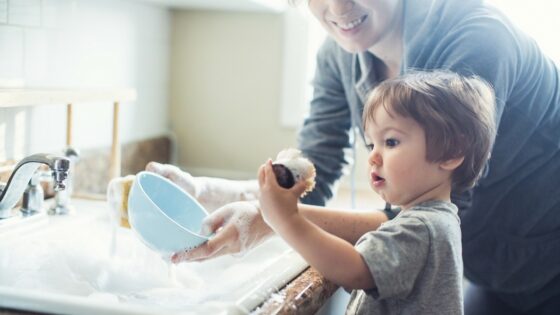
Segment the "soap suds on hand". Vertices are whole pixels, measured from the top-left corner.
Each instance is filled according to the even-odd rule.
[[[303,195],[313,190],[315,183],[315,179],[316,171],[314,166],[311,161],[304,157],[300,151],[296,149],[291,148],[280,151],[272,165],[279,185],[288,189],[294,186],[296,182],[305,181],[306,183],[306,188]]]

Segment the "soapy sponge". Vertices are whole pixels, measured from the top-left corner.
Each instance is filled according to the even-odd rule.
[[[110,215],[116,225],[126,228],[131,228],[128,219],[128,197],[130,189],[134,181],[135,177],[134,175],[128,175],[128,176],[116,178],[110,181],[107,191],[107,199],[109,206],[110,211],[111,211]]]
[[[278,184],[282,187],[288,189],[294,186],[297,182],[304,181],[306,188],[302,196],[311,191],[312,191],[315,186],[315,177],[316,173],[314,165],[307,158],[303,157],[301,151],[291,148],[280,151],[273,163],[273,169],[277,179]]]

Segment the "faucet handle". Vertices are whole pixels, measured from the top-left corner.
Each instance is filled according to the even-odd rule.
[[[63,155],[71,160],[77,160],[80,156],[79,150],[73,147],[69,146],[63,150]]]

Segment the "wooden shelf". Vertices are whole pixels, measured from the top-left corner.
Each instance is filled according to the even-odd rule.
[[[0,108],[50,105],[55,104],[65,104],[67,107],[66,142],[66,146],[72,146],[73,112],[73,104],[93,102],[112,102],[113,106],[113,125],[109,175],[110,179],[120,176],[121,155],[120,148],[118,119],[120,103],[123,102],[136,100],[136,91],[133,89],[50,89],[32,88],[10,89],[4,89],[0,88]]]
[[[32,106],[55,104],[73,104],[89,102],[97,102],[106,101],[119,102],[132,101],[136,100],[136,91],[133,89],[101,89],[97,90],[91,89],[29,89],[0,89],[0,107],[9,107]]]

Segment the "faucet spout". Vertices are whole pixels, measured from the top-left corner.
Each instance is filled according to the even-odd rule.
[[[49,154],[34,154],[22,159],[15,167],[5,187],[0,194],[0,219],[8,218],[11,214],[11,210],[16,204],[22,195],[29,181],[38,167],[42,164],[48,165],[52,171],[52,175],[54,179],[54,189],[57,191],[65,189],[65,184],[64,182],[68,175],[68,171],[70,166],[70,161],[67,157],[62,157]]]

